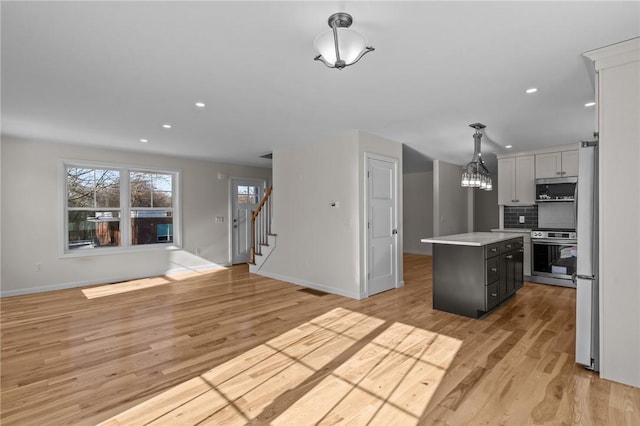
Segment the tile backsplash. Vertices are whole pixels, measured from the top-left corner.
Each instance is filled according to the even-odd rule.
[[[532,229],[538,227],[538,205],[526,206],[521,207],[517,206],[504,206],[504,228],[528,228]],[[519,216],[525,216],[525,223],[519,223]]]

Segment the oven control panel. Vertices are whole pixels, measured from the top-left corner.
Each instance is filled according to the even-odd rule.
[[[540,230],[536,230],[531,232],[531,237],[534,238],[559,239],[577,239],[577,233],[573,231],[552,231]]]

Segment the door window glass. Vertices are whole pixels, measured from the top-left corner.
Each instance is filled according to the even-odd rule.
[[[238,204],[258,204],[258,200],[259,188],[256,186],[246,186],[240,185],[236,188],[238,188],[237,200]]]

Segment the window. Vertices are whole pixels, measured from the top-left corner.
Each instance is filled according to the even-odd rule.
[[[172,196],[172,175],[168,173],[157,173],[130,171],[131,238],[131,244],[136,245],[172,242],[173,207]],[[169,227],[159,225],[170,225],[172,232],[168,231]],[[162,229],[163,235],[158,234]]]
[[[258,200],[259,188],[256,186],[245,186],[239,185],[237,191],[238,201],[237,199],[238,204],[258,204]]]
[[[140,170],[124,167],[95,167],[73,164],[65,164],[65,214],[66,220],[65,253],[75,253],[104,251],[105,248],[117,249],[137,246],[175,243],[173,230],[176,222],[175,209],[177,172]]]

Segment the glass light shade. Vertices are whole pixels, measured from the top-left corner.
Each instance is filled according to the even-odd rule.
[[[337,28],[338,44],[341,58],[348,65],[352,63],[364,49],[366,45],[366,39],[359,33],[348,28]],[[317,36],[314,42],[314,47],[323,58],[328,62],[332,64],[336,63],[335,45],[334,43],[333,30],[330,29]]]
[[[492,189],[492,181],[490,177],[487,182],[487,185],[485,189],[488,191],[491,191]]]
[[[464,187],[469,187],[470,183],[469,173],[465,172],[462,175],[461,186]]]
[[[485,177],[483,176],[481,177],[480,188],[482,189],[486,189],[487,185],[487,181]]]

